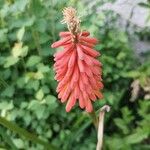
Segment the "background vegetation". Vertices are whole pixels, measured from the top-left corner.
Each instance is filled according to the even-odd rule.
[[[45,149],[52,150],[94,150],[97,143],[96,132],[88,115],[77,107],[73,109],[70,113],[66,113],[63,104],[60,104],[55,91],[57,82],[54,80],[53,63],[53,55],[55,50],[50,47],[51,43],[59,39],[58,32],[67,30],[65,26],[60,23],[62,19],[62,9],[67,6],[72,6],[76,7],[82,20],[82,29],[90,31],[92,36],[96,37],[102,41],[95,48],[100,51],[102,55],[100,59],[103,64],[104,94],[104,99],[101,101],[96,101],[94,104],[95,109],[98,110],[105,104],[111,105],[111,111],[106,115],[105,126],[104,150],[150,150],[150,70],[150,51],[143,53],[144,61],[141,62],[140,58],[136,54],[131,42],[131,37],[127,30],[125,30],[119,26],[118,21],[119,16],[111,11],[96,12],[96,8],[100,7],[103,2],[97,2],[91,8],[87,4],[90,2],[72,0],[68,1],[64,0],[0,0],[0,117],[0,150],[41,150]],[[140,29],[134,26],[132,36],[140,40],[147,39],[150,43],[150,32],[149,28]],[[140,4],[146,9],[150,9],[150,4]],[[127,25],[126,29],[130,28]]]

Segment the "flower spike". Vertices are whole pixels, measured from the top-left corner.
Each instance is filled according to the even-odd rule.
[[[64,31],[59,33],[61,40],[55,42],[50,46],[53,48],[63,47],[65,49],[56,53],[54,56],[55,63],[54,65],[54,69],[56,72],[55,78],[58,82],[57,90],[58,96],[62,103],[67,102],[66,109],[68,113],[73,107],[76,103],[78,101],[80,108],[84,109],[88,112],[92,112],[93,110],[92,102],[96,100],[97,99],[102,99],[103,97],[101,90],[103,89],[102,78],[101,79],[102,71],[101,64],[96,58],[101,55],[98,51],[94,50],[94,46],[98,43],[98,39],[89,37],[90,33],[86,31],[81,32],[80,27],[80,20],[77,16],[77,13],[75,9],[71,7],[67,7],[69,8],[64,8],[63,12],[64,18],[61,23],[66,23],[69,31],[64,32]]]

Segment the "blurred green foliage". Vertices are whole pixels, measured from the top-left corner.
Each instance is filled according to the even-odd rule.
[[[82,20],[82,29],[90,31],[92,36],[99,38],[101,42],[95,48],[100,51],[102,55],[100,59],[103,64],[103,76],[105,88],[104,91],[104,100],[95,102],[94,105],[97,110],[105,104],[111,105],[111,112],[106,115],[105,126],[104,149],[109,150],[146,150],[150,149],[150,111],[150,102],[143,97],[138,97],[136,101],[132,102],[129,101],[132,91],[130,85],[133,80],[139,80],[142,87],[149,86],[148,82],[150,75],[150,64],[149,59],[142,65],[136,58],[130,42],[128,38],[128,34],[119,28],[117,24],[117,15],[109,11],[96,13],[96,7],[100,6],[102,2],[98,2],[91,8],[83,2],[72,0],[68,1],[64,0],[60,1],[56,0],[1,0],[0,3],[0,115],[8,120],[16,123],[9,127],[0,126],[0,147],[4,150],[17,150],[15,149],[28,150],[58,149],[67,150],[94,150],[96,146],[96,132],[88,115],[77,107],[69,113],[65,113],[64,105],[59,102],[55,91],[57,83],[54,79],[53,63],[53,54],[56,51],[49,46],[59,38],[58,33],[67,29],[59,22],[63,19],[61,12],[63,8],[70,5],[76,7]],[[30,136],[29,132],[37,135],[36,140]],[[26,129],[28,132],[21,129],[16,126]],[[48,148],[44,143],[49,143]]]

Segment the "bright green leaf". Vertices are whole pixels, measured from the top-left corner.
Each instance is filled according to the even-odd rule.
[[[30,57],[29,58],[26,65],[28,66],[26,67],[31,67],[37,64],[41,61],[41,58],[39,56],[33,55]]]
[[[10,56],[6,58],[5,62],[4,67],[7,68],[15,64],[19,61],[19,58],[16,58],[12,56]]]
[[[42,99],[44,95],[43,90],[41,89],[36,93],[35,97],[39,100],[43,100]]]
[[[19,29],[17,34],[17,38],[20,42],[21,41],[24,35],[25,31],[25,27],[23,27]]]

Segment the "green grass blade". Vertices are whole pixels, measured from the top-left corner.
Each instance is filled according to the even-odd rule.
[[[24,136],[26,139],[30,140],[35,143],[37,143],[43,145],[46,149],[51,150],[57,150],[57,148],[51,144],[48,143],[38,138],[36,135],[32,134],[24,129],[20,127],[14,123],[9,121],[2,117],[0,117],[0,124],[14,132],[20,135],[20,136]]]
[[[4,130],[5,129],[0,128],[0,133],[4,141],[10,146],[12,150],[17,150],[17,148],[11,139],[6,133]]]

